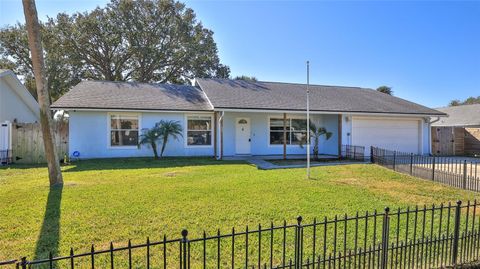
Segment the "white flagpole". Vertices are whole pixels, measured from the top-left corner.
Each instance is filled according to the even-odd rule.
[[[307,101],[307,179],[310,179],[310,128],[309,101],[309,61],[307,61],[307,83],[306,87]]]

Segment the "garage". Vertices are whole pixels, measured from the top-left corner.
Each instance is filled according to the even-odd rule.
[[[367,156],[368,155],[370,146],[374,146],[387,149],[419,154],[421,153],[421,137],[420,120],[416,119],[382,118],[368,118],[354,117],[352,120],[352,144],[354,145],[365,146]]]

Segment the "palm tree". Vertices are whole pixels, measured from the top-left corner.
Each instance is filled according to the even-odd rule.
[[[59,163],[61,163],[55,146],[55,140],[52,116],[50,108],[50,97],[47,84],[45,64],[41,39],[41,29],[38,20],[38,16],[34,0],[23,0],[24,13],[25,17],[29,47],[31,54],[32,65],[35,78],[35,83],[37,91],[38,101],[40,108],[40,118],[45,154],[47,160],[50,186],[59,185],[63,184],[63,179]]]
[[[178,136],[183,137],[182,133],[183,131],[182,127],[179,121],[173,121],[175,120],[166,121],[162,120],[155,125],[158,129],[159,133],[163,140],[162,146],[160,154],[160,157],[162,157],[167,143],[170,136],[177,140],[178,140]]]
[[[161,138],[159,128],[156,126],[148,130],[140,136],[140,139],[139,143],[140,145],[145,144],[149,145],[152,147],[155,159],[158,159],[157,146],[157,141]]]
[[[319,140],[322,135],[325,135],[326,140],[330,139],[332,135],[332,133],[327,131],[326,128],[322,127],[317,127],[311,120],[309,125],[310,129],[310,139],[311,141],[313,138],[314,143],[313,152],[313,156],[314,160],[318,160],[319,150]],[[303,147],[303,144],[307,143],[307,139],[305,136],[304,139],[300,141],[300,147],[304,148]],[[308,143],[312,143],[310,141]]]

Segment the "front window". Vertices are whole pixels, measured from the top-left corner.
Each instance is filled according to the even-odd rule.
[[[110,117],[110,146],[114,147],[129,146],[138,146],[139,126],[139,121],[138,116],[127,115],[115,114],[111,114]]]
[[[286,145],[296,144],[298,145],[303,140],[305,140],[307,134],[306,129],[306,119],[295,119],[287,118],[285,123],[286,133]],[[283,145],[284,141],[284,119],[278,118],[270,118],[270,145]]]
[[[212,118],[209,116],[187,116],[187,145],[192,146],[207,146],[212,145]]]

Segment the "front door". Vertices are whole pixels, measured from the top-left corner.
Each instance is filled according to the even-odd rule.
[[[236,121],[236,137],[235,135],[236,143],[236,154],[250,154],[251,152],[251,138],[250,123],[250,119],[248,118],[237,118]]]

